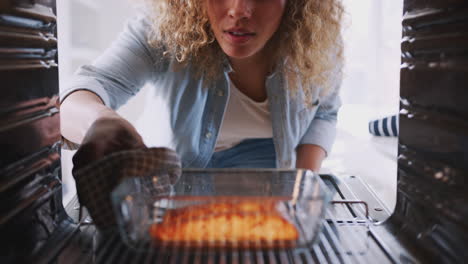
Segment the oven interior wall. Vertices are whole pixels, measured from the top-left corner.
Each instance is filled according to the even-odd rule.
[[[55,0],[9,0],[0,2],[0,75],[1,85],[0,108],[0,140],[2,149],[0,156],[0,263],[22,263],[30,256],[38,252],[57,228],[57,224],[65,217],[61,197],[59,112],[57,104],[58,86],[58,70],[55,7]]]
[[[396,210],[391,220],[395,234],[403,234],[416,245],[425,251],[432,261],[445,262],[463,262],[468,260],[468,253],[465,248],[468,243],[468,226],[466,220],[468,216],[468,180],[468,110],[466,85],[468,81],[468,2],[460,0],[405,0],[404,10],[402,50],[400,124],[398,171],[398,193]]]

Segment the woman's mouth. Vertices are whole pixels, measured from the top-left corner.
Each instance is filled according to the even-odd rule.
[[[251,32],[233,31],[224,31],[224,33],[229,41],[235,44],[243,44],[247,42],[255,36],[256,34]]]

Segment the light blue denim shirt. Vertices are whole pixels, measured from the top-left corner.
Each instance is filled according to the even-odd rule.
[[[129,20],[124,30],[108,49],[90,65],[83,66],[78,70],[68,88],[61,96],[62,100],[70,93],[77,90],[88,90],[98,95],[108,107],[116,109],[123,105],[147,83],[152,83],[156,90],[154,94],[164,99],[169,107],[170,120],[175,148],[182,160],[183,167],[205,167],[212,156],[229,97],[229,72],[232,70],[227,63],[223,76],[209,87],[203,87],[203,80],[194,76],[194,64],[177,71],[173,71],[173,62],[169,59],[162,59],[162,51],[151,47],[147,41],[150,25],[145,16],[141,15]],[[332,73],[333,91],[324,97],[319,97],[321,87],[314,87],[313,100],[313,107],[306,107],[300,86],[296,95],[292,95],[282,75],[274,73],[266,79],[266,88],[272,120],[273,138],[278,168],[291,168],[295,166],[296,147],[302,144],[312,144],[320,146],[329,154],[335,137],[337,113],[341,104],[338,93],[342,75]],[[154,125],[158,126],[158,120],[154,120]],[[341,66],[336,66],[337,73]]]

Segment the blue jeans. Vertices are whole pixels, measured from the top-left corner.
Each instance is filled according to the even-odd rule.
[[[206,168],[276,168],[276,156],[273,139],[269,138],[263,139],[248,139],[229,149],[217,152],[214,153],[209,162]],[[225,195],[224,187],[216,184],[213,178],[214,176],[201,172],[196,175],[192,174],[187,180],[190,181],[185,183],[180,191],[188,195],[192,195],[196,196],[201,195]],[[270,183],[272,187],[270,188],[277,190],[277,192],[281,194],[286,192],[288,195],[295,181],[292,181],[292,185],[277,187],[274,183]],[[252,185],[254,186],[259,183],[253,179],[252,179]],[[243,178],[241,180],[245,181],[249,179]]]
[[[276,155],[273,140],[272,138],[267,138],[263,139],[248,139],[229,149],[217,152],[213,154],[206,168],[276,168]]]
[[[273,140],[272,138],[267,138],[263,139],[248,139],[229,149],[217,152],[213,154],[206,168],[276,168],[276,155]],[[188,195],[206,195],[221,194],[213,180],[212,176],[207,176],[202,173],[195,178],[191,177],[191,182],[188,184],[191,185]]]

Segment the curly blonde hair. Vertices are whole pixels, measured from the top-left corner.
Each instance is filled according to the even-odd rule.
[[[322,87],[321,93],[325,94],[331,89],[330,72],[337,63],[342,64],[343,56],[343,48],[341,40],[341,23],[344,11],[341,0],[288,0],[280,26],[274,36],[270,39],[269,44],[275,51],[275,63],[286,62],[283,66],[278,68],[287,79],[291,91],[295,93],[299,84],[303,87],[307,105],[311,103],[311,96],[313,87]],[[146,0],[152,10],[152,30],[149,41],[152,46],[158,48],[165,47],[165,54],[174,58],[182,65],[186,65],[189,61],[199,65],[197,74],[209,81],[215,80],[222,70],[222,51],[211,29],[210,22],[202,0]]]

